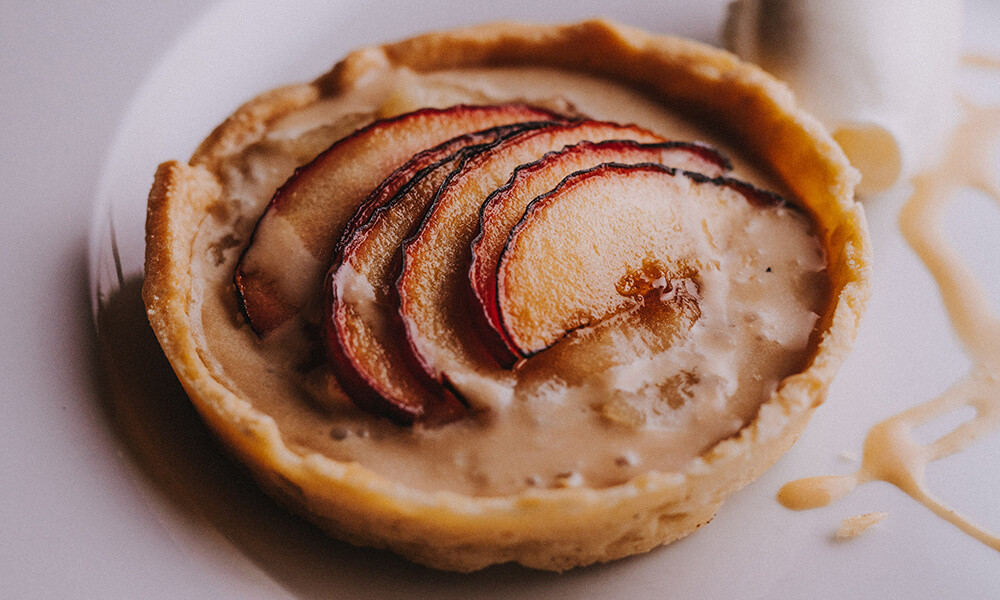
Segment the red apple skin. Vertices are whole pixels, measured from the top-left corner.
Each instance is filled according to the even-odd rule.
[[[557,181],[574,172],[609,162],[622,164],[659,163],[716,177],[732,170],[731,162],[715,149],[704,144],[687,142],[640,143],[626,140],[612,140],[598,143],[584,142],[549,153],[537,161],[518,167],[508,181],[489,196],[481,207],[477,234],[472,243],[472,261],[469,271],[470,310],[477,333],[492,356],[505,368],[511,368],[519,358],[515,347],[501,327],[496,288],[497,267],[507,234],[517,221],[513,209],[521,216],[527,205],[510,205],[518,200],[514,196],[526,188],[531,190],[530,198],[551,189],[546,182]]]
[[[343,251],[358,231],[368,223],[374,213],[389,203],[400,189],[422,170],[469,146],[489,143],[513,133],[530,129],[542,127],[548,124],[567,121],[553,114],[551,120],[515,123],[463,134],[450,139],[433,148],[421,151],[393,172],[374,189],[349,220],[336,246],[334,254],[334,269],[342,260]]]
[[[391,174],[376,187],[361,206],[360,205],[346,225],[335,250],[334,269],[342,260],[342,253],[353,237],[370,219],[374,212],[391,201],[395,194],[421,170],[449,156],[465,146],[486,142],[497,137],[500,127],[464,134],[446,141],[436,147],[421,151]]]
[[[354,213],[377,185],[415,154],[464,133],[512,123],[561,118],[549,111],[520,104],[473,106],[461,105],[443,109],[423,109],[388,119],[377,121],[336,142],[310,162],[298,169],[275,194],[256,225],[253,233],[237,264],[234,279],[239,304],[252,330],[259,335],[265,335],[303,310],[310,298],[319,299],[326,268],[333,256],[342,232]],[[280,275],[253,266],[255,261],[272,262],[267,259],[268,250],[255,243],[264,227],[274,231],[294,231],[298,241],[314,261],[288,256],[279,268],[296,270],[308,280],[308,290],[279,290]],[[354,171],[351,177],[343,176],[358,159],[370,167]],[[280,218],[286,222],[274,224]]]
[[[328,358],[339,383],[358,407],[372,414],[390,419],[399,425],[408,426],[418,422],[431,426],[440,426],[463,418],[470,412],[462,400],[447,387],[427,377],[417,363],[407,366],[407,372],[416,378],[416,393],[405,397],[383,386],[380,381],[358,368],[359,361],[353,345],[346,343],[342,332],[347,325],[344,321],[346,314],[344,310],[336,310],[332,301],[335,285],[329,277],[325,286],[328,296],[325,305],[328,311],[324,318],[323,335]],[[394,312],[395,318],[395,328],[400,331],[403,326]],[[405,344],[405,337],[400,335],[399,344]]]

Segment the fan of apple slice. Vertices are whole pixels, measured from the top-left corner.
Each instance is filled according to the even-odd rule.
[[[421,369],[413,373],[414,357],[408,350],[404,332],[397,322],[398,314],[389,293],[398,273],[401,244],[423,215],[441,186],[457,167],[500,144],[485,144],[470,147],[423,170],[409,180],[391,200],[372,213],[367,224],[349,235],[343,246],[342,261],[331,270],[328,294],[326,342],[336,371],[344,386],[366,406],[397,419],[417,418],[421,406],[434,406],[436,397],[450,394],[444,386],[436,385]],[[614,141],[594,144],[587,142],[568,147],[560,152],[546,155],[547,159],[559,156],[571,157],[558,162],[567,172],[613,159],[636,162],[661,159],[686,168],[697,168],[709,173],[725,172],[728,162],[712,149],[699,145],[671,142],[647,145],[626,141]],[[550,178],[551,186],[543,183],[541,174],[553,175],[554,169],[535,169],[539,175],[530,180],[544,192],[555,186],[562,177]],[[515,128],[538,128],[546,125],[531,124],[497,128],[501,136],[514,138],[518,133]],[[526,200],[503,234],[497,256],[512,226],[523,212]],[[411,170],[402,167],[390,179]],[[528,177],[514,177],[520,182],[528,182]],[[456,147],[454,140],[441,146]]]
[[[532,356],[578,328],[604,320],[643,296],[621,291],[635,257],[619,245],[648,250],[653,238],[637,233],[617,237],[601,232],[590,246],[607,246],[607,256],[589,256],[589,267],[577,256],[574,270],[547,266],[560,239],[570,240],[567,251],[599,230],[596,220],[615,226],[615,199],[622,195],[648,193],[644,202],[632,196],[619,206],[627,213],[652,202],[649,192],[623,171],[625,164],[641,164],[645,173],[665,174],[692,185],[711,185],[761,201],[749,185],[719,177],[730,169],[728,161],[707,145],[669,142],[638,126],[594,121],[569,121],[545,110],[513,105],[422,110],[372,124],[339,141],[297,172],[275,193],[233,275],[250,327],[263,336],[299,313],[309,320],[321,297],[324,340],[335,375],[356,405],[400,423],[442,424],[462,417],[471,408],[495,406],[511,396],[511,359]],[[593,209],[572,193],[602,196],[599,208],[570,224],[551,218],[565,205],[569,211]],[[669,244],[657,246],[675,259],[684,253]],[[535,248],[543,237],[556,246]],[[323,270],[329,270],[326,285],[321,287]],[[557,289],[544,291],[546,278]],[[644,224],[660,223],[646,214]],[[668,315],[658,308],[647,315]],[[527,276],[537,266],[537,277]]]
[[[528,129],[547,126],[544,121],[500,127],[456,138],[416,156],[382,183],[351,221],[367,221],[361,226],[348,226],[341,241],[341,253],[329,272],[324,327],[324,337],[331,363],[340,382],[359,405],[400,422],[444,422],[462,414],[464,408],[446,388],[429,378],[415,362],[399,319],[395,283],[401,259],[400,245],[416,227],[443,182],[464,161],[489,147],[492,142]]]
[[[499,261],[496,278],[498,312],[505,337],[520,356],[530,357],[552,346],[569,332],[601,321],[650,297],[640,292],[658,288],[655,297],[667,301],[680,295],[698,298],[697,271],[707,267],[700,260],[716,242],[709,233],[705,215],[729,214],[725,208],[737,202],[768,206],[782,201],[779,197],[756,189],[744,182],[723,177],[714,178],[653,164],[627,165],[607,164],[570,175],[556,189],[535,199],[511,231]],[[642,270],[656,264],[657,282],[648,281]]]
[[[516,225],[533,199],[551,190],[570,174],[610,162],[626,164],[658,163],[684,170],[698,172],[710,177],[720,176],[732,169],[727,159],[711,147],[702,144],[683,142],[668,142],[653,144],[642,144],[631,141],[614,140],[600,143],[583,142],[546,155],[540,160],[517,168],[510,180],[491,194],[480,210],[479,229],[472,245],[472,261],[469,271],[469,279],[477,310],[473,309],[473,318],[480,335],[490,341],[487,346],[502,365],[511,366],[517,358],[516,349],[503,333],[497,307],[496,282],[497,266],[511,229]]]
[[[505,403],[509,397],[508,374],[492,357],[493,353],[476,334],[469,310],[468,274],[471,244],[476,233],[480,208],[490,193],[506,182],[520,165],[538,160],[545,154],[582,141],[596,142],[619,139],[650,143],[663,142],[663,138],[638,126],[594,121],[581,121],[517,134],[470,158],[441,188],[417,233],[403,245],[403,266],[398,283],[400,310],[410,344],[419,362],[433,379],[449,385],[471,403],[487,407]]]
[[[507,124],[559,118],[551,112],[519,104],[494,106],[457,106],[444,109],[424,109],[374,123],[337,142],[295,173],[276,193],[254,232],[251,242],[239,260],[234,279],[242,307],[252,328],[259,334],[266,334],[303,310],[318,294],[341,233],[358,208],[378,185],[415,154],[460,135]]]
[[[517,132],[538,128],[551,124],[567,122],[554,114],[549,119],[514,123],[456,136],[434,147],[418,153],[388,176],[374,189],[357,209],[346,224],[334,251],[334,266],[339,265],[345,245],[350,242],[358,231],[369,223],[374,213],[381,211],[390,203],[401,189],[411,184],[412,180],[424,170],[470,146],[487,144]]]

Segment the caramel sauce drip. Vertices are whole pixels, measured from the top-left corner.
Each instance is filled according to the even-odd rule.
[[[871,427],[866,437],[860,470],[850,475],[812,477],[789,482],[778,491],[777,500],[789,509],[802,510],[824,506],[848,494],[860,484],[878,480],[891,483],[942,518],[989,547],[1000,551],[1000,537],[986,530],[941,502],[926,485],[925,474],[929,463],[950,456],[1000,430],[1000,317],[989,301],[981,282],[945,239],[940,221],[960,188],[971,188],[988,196],[1000,205],[1000,186],[990,168],[993,144],[1000,138],[1000,106],[983,107],[962,100],[963,119],[951,135],[945,156],[940,164],[913,177],[914,193],[900,211],[899,224],[902,234],[935,279],[951,323],[972,363],[971,371],[936,398],[891,417]],[[914,429],[966,407],[974,408],[975,416],[928,445],[919,444],[913,436]],[[963,61],[967,66],[1000,70],[1000,59],[972,55]]]

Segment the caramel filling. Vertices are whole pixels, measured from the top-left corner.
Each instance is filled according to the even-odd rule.
[[[596,78],[545,69],[517,68],[416,74],[405,70],[386,73],[276,123],[261,142],[224,164],[225,210],[213,211],[202,223],[194,246],[192,319],[208,353],[203,358],[218,379],[276,421],[288,447],[303,454],[320,453],[339,461],[360,463],[393,481],[422,490],[445,490],[479,496],[505,495],[532,487],[613,486],[649,470],[675,471],[748,423],[783,378],[804,368],[816,319],[829,301],[824,253],[808,216],[782,207],[757,208],[721,218],[694,213],[691,219],[702,223],[708,249],[698,273],[663,273],[637,265],[644,275],[617,282],[625,295],[640,293],[651,299],[596,325],[580,329],[503,377],[456,382],[490,408],[443,427],[401,427],[358,410],[341,389],[326,363],[313,315],[294,319],[261,340],[240,320],[231,283],[235,260],[274,191],[310,154],[362,123],[421,107],[523,100],[542,106],[645,127],[668,139],[707,142],[733,159],[734,176],[787,195],[782,185],[714,130],[637,92]],[[360,277],[350,285],[351,300],[358,311],[373,307],[381,293]]]

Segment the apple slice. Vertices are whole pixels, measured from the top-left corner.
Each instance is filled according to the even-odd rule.
[[[330,270],[324,321],[324,338],[334,371],[355,402],[371,412],[387,416],[399,422],[432,421],[440,423],[462,415],[465,408],[448,390],[434,381],[415,363],[399,318],[395,284],[401,258],[400,247],[403,241],[416,227],[443,182],[463,161],[489,146],[468,144],[465,148],[419,170],[402,185],[390,184],[398,188],[393,195],[373,210],[367,223],[344,237],[340,262]],[[542,123],[498,127],[487,132],[462,136],[462,142],[484,141],[515,133],[524,127],[540,127]],[[437,150],[418,155],[410,163],[422,163]],[[411,171],[404,166],[386,181],[403,179],[399,174]],[[372,197],[378,199],[388,186],[384,183]],[[456,148],[460,142],[454,140],[441,146]]]
[[[489,143],[519,131],[538,128],[557,122],[566,122],[566,120],[553,115],[551,119],[542,121],[519,122],[464,134],[443,142],[437,146],[418,153],[392,173],[375,188],[353,214],[344,229],[334,252],[334,266],[339,265],[344,247],[352,238],[357,231],[367,224],[373,213],[392,201],[397,192],[405,186],[421,171],[449,157],[465,147]]]
[[[403,268],[398,282],[400,309],[410,343],[421,364],[434,379],[449,384],[469,402],[489,406],[504,402],[510,390],[495,383],[510,376],[499,366],[476,335],[470,317],[467,273],[470,259],[470,246],[476,231],[480,207],[490,193],[510,178],[516,166],[539,159],[545,153],[587,140],[632,139],[641,142],[660,142],[665,141],[655,134],[637,126],[591,121],[582,121],[518,134],[471,158],[441,189],[418,231],[403,247]]]
[[[783,202],[778,196],[758,190],[744,182],[724,177],[711,178],[654,164],[626,165],[606,164],[569,176],[554,190],[535,199],[509,235],[499,263],[496,282],[499,314],[504,334],[521,357],[530,357],[546,349],[573,330],[595,324],[650,297],[649,291],[658,288],[653,296],[668,301],[679,296],[699,298],[698,271],[709,267],[706,262],[716,244],[725,242],[708,233],[717,215],[739,214],[731,209],[733,204],[772,205]]]
[[[414,154],[462,134],[511,123],[554,118],[551,112],[518,104],[496,106],[459,106],[443,109],[425,109],[373,123],[338,141],[308,164],[298,169],[272,198],[236,268],[234,278],[240,302],[252,328],[259,334],[267,333],[303,310],[311,298],[319,296],[319,290],[341,233],[354,212],[376,186]]]
[[[491,194],[483,205],[480,215],[478,233],[472,245],[472,263],[469,270],[469,281],[477,309],[473,308],[473,319],[481,336],[489,338],[500,337],[499,341],[487,345],[502,365],[512,365],[516,359],[514,346],[503,336],[497,306],[496,277],[499,260],[511,230],[523,215],[529,203],[538,196],[553,189],[569,174],[609,162],[632,164],[649,162],[701,173],[710,177],[720,176],[731,170],[731,164],[722,154],[707,145],[684,142],[670,142],[651,144],[616,140],[599,143],[584,142],[547,155],[535,162],[518,168],[508,182]]]

